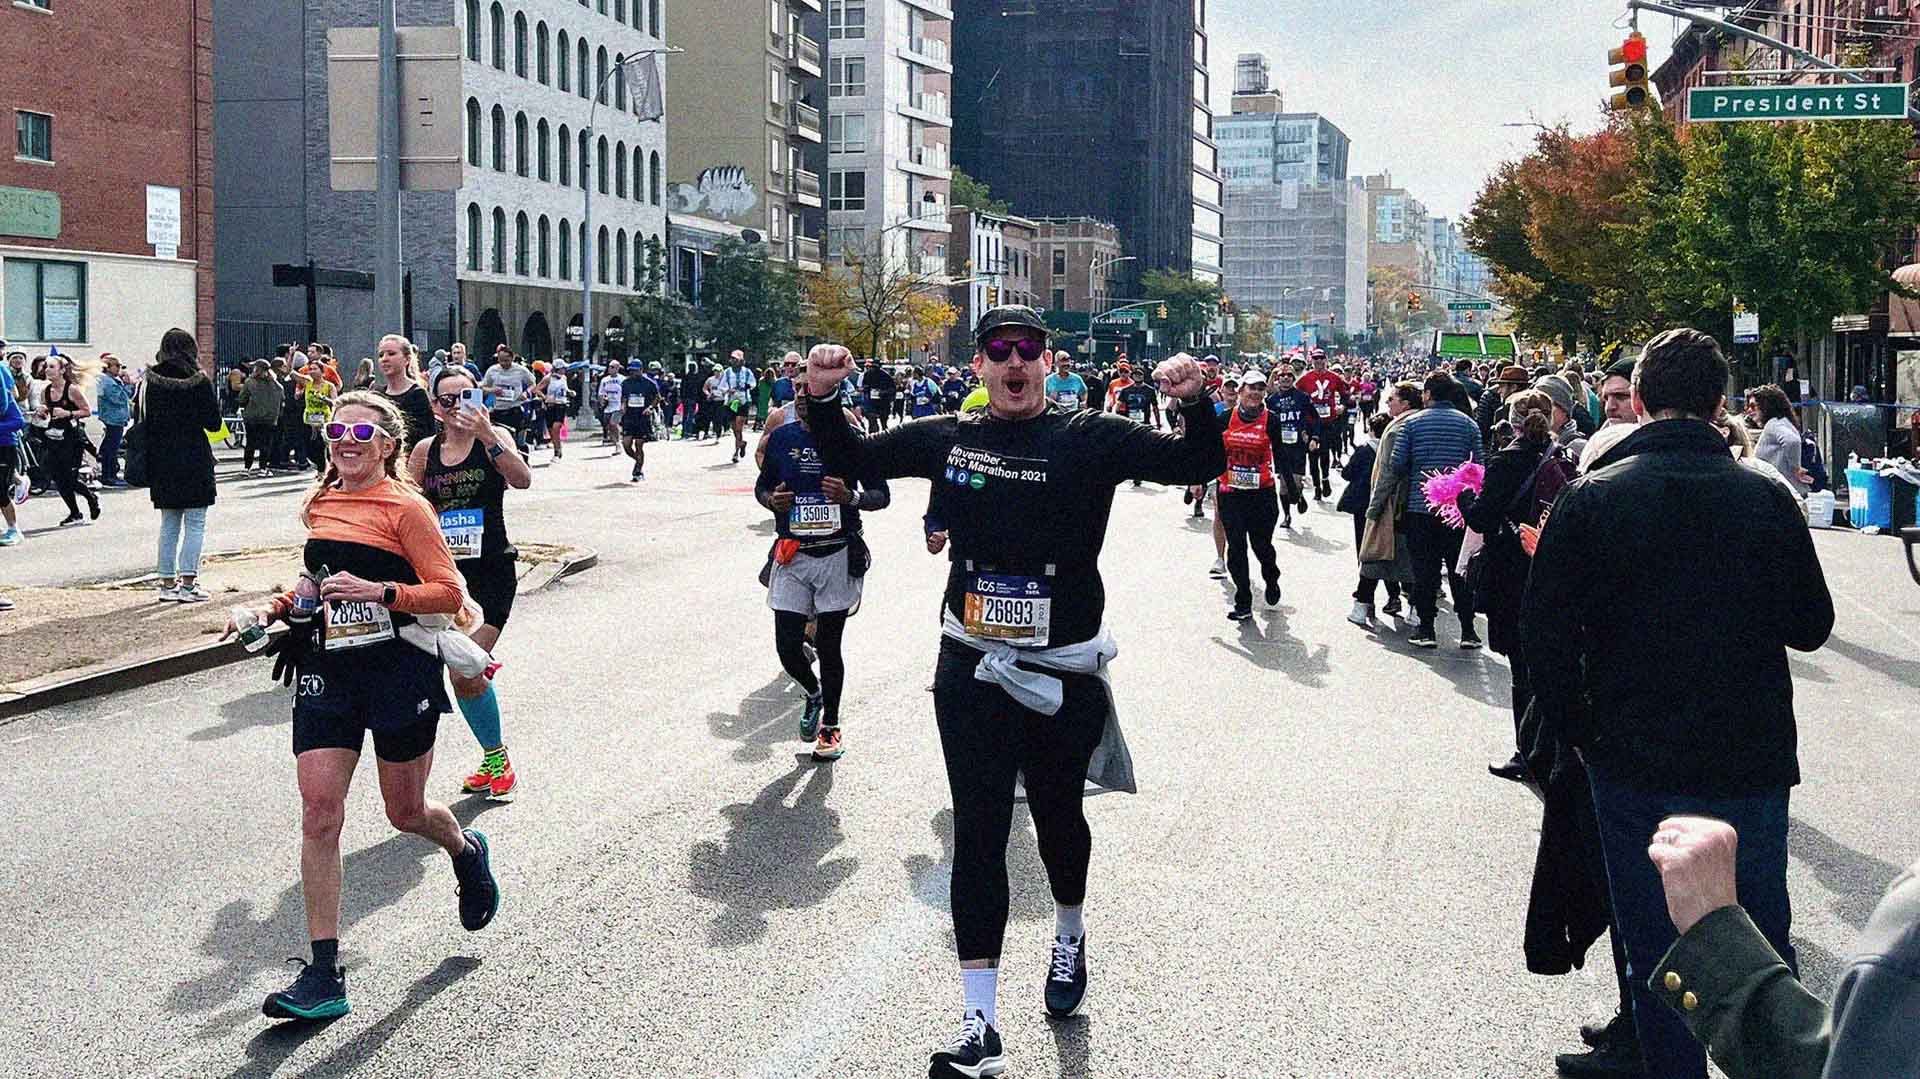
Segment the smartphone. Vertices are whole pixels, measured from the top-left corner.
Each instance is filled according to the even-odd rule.
[[[471,407],[484,412],[490,412],[493,401],[493,395],[484,389],[476,387],[463,390],[460,395],[462,407]]]

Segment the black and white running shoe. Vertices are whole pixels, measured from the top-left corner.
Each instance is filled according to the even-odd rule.
[[[1078,1014],[1084,1006],[1088,983],[1088,971],[1086,951],[1086,936],[1076,937],[1056,936],[1053,942],[1049,966],[1050,972],[1045,991],[1046,1008],[1049,1016],[1055,1019],[1066,1019]]]
[[[966,1013],[961,1029],[949,1046],[931,1057],[928,1075],[930,1079],[978,1079],[982,1077],[1002,1075],[1007,1069],[1000,1036],[978,1010]]]

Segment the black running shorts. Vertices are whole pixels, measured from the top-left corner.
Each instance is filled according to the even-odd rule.
[[[484,624],[503,631],[511,612],[517,592],[517,566],[514,558],[504,556],[458,561],[457,567],[465,578],[469,595],[482,608]]]
[[[412,761],[433,747],[438,721],[451,706],[444,689],[443,668],[438,658],[400,640],[332,653],[318,652],[297,671],[293,713],[293,750],[296,755],[315,748],[339,748],[360,752],[367,731],[372,731],[376,755],[384,761]]]

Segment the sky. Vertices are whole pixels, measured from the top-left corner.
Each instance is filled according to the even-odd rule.
[[[1229,112],[1235,58],[1242,52],[1265,52],[1288,112],[1321,112],[1352,139],[1348,174],[1358,176],[1386,171],[1435,215],[1460,219],[1495,165],[1526,153],[1535,131],[1501,124],[1568,121],[1578,130],[1598,127],[1608,79],[1607,50],[1618,46],[1626,33],[1624,0],[1207,0],[1213,106],[1217,116]],[[1674,35],[1673,21],[1663,15],[1640,16],[1655,68],[1665,57]]]

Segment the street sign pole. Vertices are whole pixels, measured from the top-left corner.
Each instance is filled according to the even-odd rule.
[[[378,49],[376,242],[378,247],[375,277],[375,329],[382,333],[407,333],[409,328],[403,326],[400,237],[400,174],[399,67],[394,0],[380,0]]]

